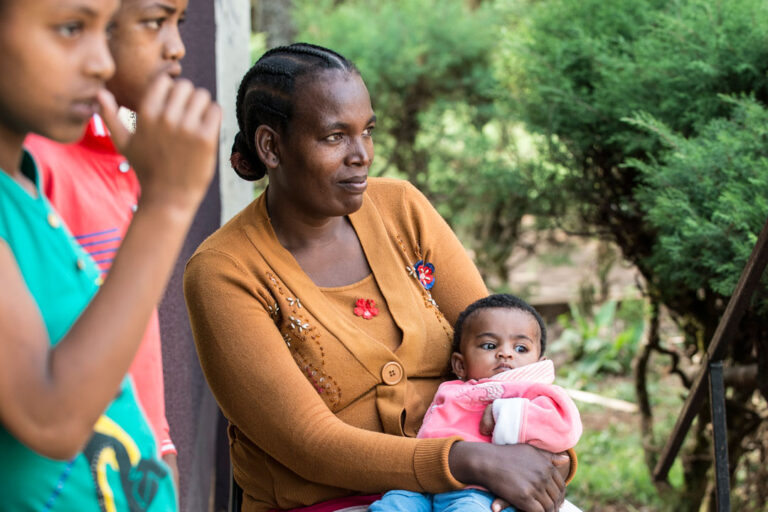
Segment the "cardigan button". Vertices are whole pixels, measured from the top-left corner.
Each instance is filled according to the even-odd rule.
[[[383,366],[381,372],[381,376],[384,383],[391,386],[398,384],[402,380],[403,374],[403,368],[399,363],[395,362],[389,362]]]

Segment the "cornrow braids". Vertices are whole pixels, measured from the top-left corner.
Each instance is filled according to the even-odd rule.
[[[288,129],[293,113],[293,102],[296,96],[296,87],[300,78],[335,69],[351,73],[360,73],[353,63],[341,55],[327,48],[305,43],[296,43],[288,46],[283,46],[272,49],[263,54],[244,76],[239,87],[236,102],[236,112],[239,131],[235,137],[230,160],[233,168],[241,178],[252,181],[261,179],[266,173],[266,167],[258,156],[255,145],[255,133],[258,126],[265,125],[279,132],[284,132]]]
[[[452,348],[454,352],[460,352],[462,332],[464,324],[469,317],[478,310],[492,308],[496,308],[517,309],[531,314],[538,323],[540,330],[540,357],[544,354],[547,338],[546,327],[542,317],[532,306],[522,299],[510,294],[493,294],[476,301],[471,304],[461,312],[456,322],[454,333],[453,346]]]

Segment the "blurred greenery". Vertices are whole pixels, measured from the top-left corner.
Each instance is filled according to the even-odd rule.
[[[583,389],[588,388],[590,383],[602,375],[626,375],[631,373],[632,363],[644,333],[644,301],[639,299],[628,299],[619,304],[614,300],[609,300],[585,313],[578,305],[570,304],[570,314],[559,315],[558,321],[564,329],[559,338],[551,344],[551,350],[555,352],[566,353],[568,358],[565,364],[567,377],[562,384]]]
[[[656,511],[673,510],[657,493],[643,458],[643,452],[640,437],[634,425],[620,422],[613,422],[599,429],[586,429],[578,445],[579,466],[575,479],[569,486],[567,496],[569,500],[584,510],[606,510],[609,506],[614,510],[652,510]],[[673,466],[670,477],[671,483],[675,486],[680,486],[682,482],[681,466],[679,462]],[[585,413],[589,414],[590,406],[585,406]]]

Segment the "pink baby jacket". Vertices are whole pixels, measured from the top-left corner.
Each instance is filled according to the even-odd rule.
[[[424,418],[423,424],[418,434],[418,438],[441,438],[459,435],[466,441],[492,442],[496,444],[509,444],[526,443],[554,453],[562,452],[574,447],[583,431],[578,410],[563,388],[554,385],[554,367],[551,361],[544,360],[519,368],[506,371],[485,379],[464,381],[458,380],[448,381],[441,384]],[[484,409],[492,403],[496,422],[493,437],[481,435],[479,428]]]

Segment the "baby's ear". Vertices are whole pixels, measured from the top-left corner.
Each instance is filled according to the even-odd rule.
[[[542,355],[539,359],[539,361],[544,361],[548,359],[547,357]]]
[[[453,352],[451,356],[451,363],[452,369],[455,375],[461,380],[465,380],[466,374],[466,370],[463,355],[457,352]]]

